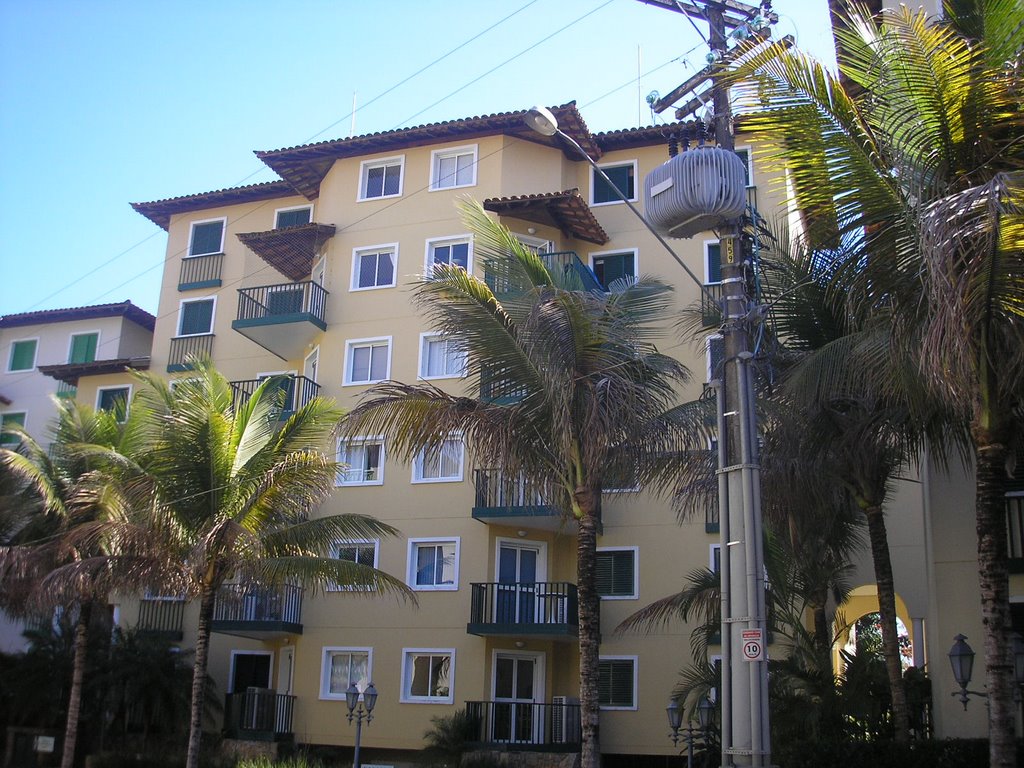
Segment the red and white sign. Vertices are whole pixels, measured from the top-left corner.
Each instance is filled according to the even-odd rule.
[[[763,638],[763,631],[760,629],[748,629],[741,632],[741,640],[742,654],[744,661],[750,662],[765,661],[765,652]]]

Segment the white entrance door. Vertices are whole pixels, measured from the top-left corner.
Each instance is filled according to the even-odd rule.
[[[493,715],[491,725],[491,741],[514,744],[538,744],[542,739],[543,726],[542,707],[535,705],[543,703],[543,654],[534,654],[496,652],[494,660],[493,697]]]

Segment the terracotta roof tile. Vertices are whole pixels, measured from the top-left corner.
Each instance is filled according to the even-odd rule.
[[[286,181],[278,180],[274,181],[181,196],[149,202],[131,203],[133,209],[164,229],[168,229],[171,215],[176,214],[247,202],[254,202],[281,197],[293,196],[297,194],[294,188]]]
[[[107,317],[123,316],[151,332],[155,326],[155,317],[127,300],[125,302],[36,311],[0,316],[0,328],[73,321],[87,319]]]
[[[485,209],[497,213],[533,222],[556,227],[567,236],[601,245],[606,244],[610,239],[576,188],[565,191],[486,199],[483,203]]]
[[[98,375],[123,372],[130,369],[137,370],[147,370],[150,365],[150,356],[136,358],[124,358],[105,360],[97,360],[86,363],[69,363],[38,366],[38,370],[43,374],[68,384],[77,386],[80,376]]]

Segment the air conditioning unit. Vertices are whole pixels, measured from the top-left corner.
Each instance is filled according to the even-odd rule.
[[[563,696],[552,696],[552,717],[551,722],[552,742],[557,744],[574,743],[580,741],[580,722],[579,699],[575,697]]]

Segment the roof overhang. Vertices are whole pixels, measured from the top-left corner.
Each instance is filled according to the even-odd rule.
[[[570,159],[581,160],[575,150],[557,135],[544,137],[527,126],[525,122],[529,109],[449,121],[269,151],[257,151],[256,155],[309,200],[318,197],[320,184],[335,161],[340,159],[401,150],[449,141],[466,140],[499,134],[507,135],[558,148]],[[551,109],[559,124],[559,128],[574,139],[595,160],[601,157],[602,150],[585,124],[573,101]]]
[[[610,239],[576,188],[567,191],[487,199],[482,203],[485,209],[503,216],[509,216],[544,225],[557,227],[565,236],[601,245],[606,244]]]
[[[295,281],[307,279],[312,269],[314,260],[324,243],[334,236],[336,229],[334,225],[311,223],[298,226],[261,232],[241,233],[237,235],[239,240],[266,262],[288,278]]]
[[[154,201],[130,204],[133,209],[167,231],[172,215],[225,206],[291,196],[297,194],[290,184],[284,181],[274,181],[183,196]]]
[[[122,317],[152,332],[155,325],[155,317],[129,301],[115,303],[37,311],[0,316],[0,328],[5,328],[113,317]]]
[[[128,370],[147,370],[150,365],[150,357],[140,357],[138,358],[125,358],[106,360],[98,360],[86,363],[70,363],[38,366],[38,370],[42,373],[64,383],[77,386],[80,377],[124,372]]]

